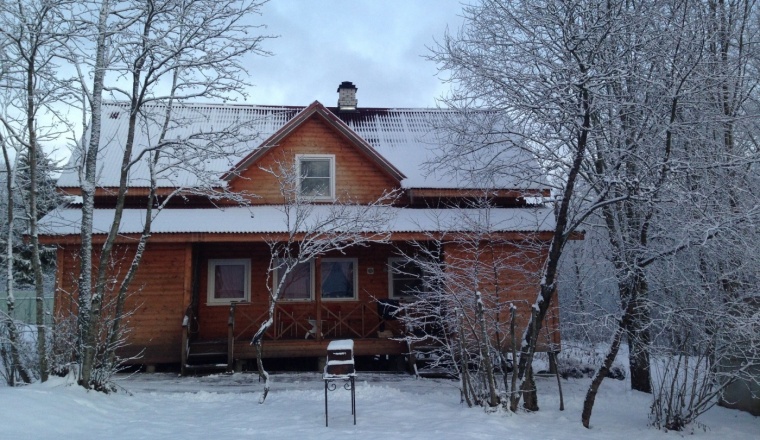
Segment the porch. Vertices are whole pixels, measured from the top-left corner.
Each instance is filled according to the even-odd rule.
[[[272,324],[262,337],[262,358],[324,357],[330,340],[337,339],[353,339],[355,344],[354,352],[356,356],[389,355],[406,355],[410,350],[406,343],[392,338],[403,333],[399,322],[388,313],[394,308],[388,306],[387,299],[370,302],[312,303],[282,303],[275,306]],[[254,335],[269,316],[268,303],[258,302],[232,302],[227,309],[226,335],[219,335],[218,330],[201,332],[198,328],[197,320],[190,307],[183,320],[182,333],[182,357],[181,364],[183,374],[192,370],[213,367],[233,370],[236,362],[257,359],[256,347],[251,343]]]

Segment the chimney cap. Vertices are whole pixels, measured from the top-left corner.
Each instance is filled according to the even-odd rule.
[[[343,81],[339,86],[336,92],[340,92],[341,89],[349,89],[358,90],[358,88],[350,81]]]

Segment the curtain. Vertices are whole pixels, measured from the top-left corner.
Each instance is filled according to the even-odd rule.
[[[220,299],[245,299],[245,265],[239,264],[217,264],[215,268],[215,286],[214,297]]]

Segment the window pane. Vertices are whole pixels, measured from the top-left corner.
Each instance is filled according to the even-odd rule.
[[[301,195],[308,196],[330,196],[330,178],[303,178],[301,182]]]
[[[321,290],[323,298],[354,298],[354,266],[353,261],[334,261],[330,262],[323,262],[321,265],[321,273],[322,281]]]
[[[330,160],[326,159],[301,159],[300,165],[301,177],[315,177],[330,178]]]
[[[300,176],[300,195],[310,197],[332,197],[332,180],[334,176],[331,175],[332,162],[331,158],[307,158],[299,158]]]
[[[392,262],[392,293],[394,297],[415,295],[423,293],[423,286],[422,271],[419,265],[412,262]]]
[[[286,277],[284,285],[280,294],[280,299],[294,299],[307,300],[311,298],[310,292],[311,290],[311,267],[310,263],[299,263]],[[279,270],[277,276],[278,282],[280,278]]]
[[[214,298],[219,299],[245,299],[245,288],[246,266],[242,264],[218,264],[215,266],[214,283]]]

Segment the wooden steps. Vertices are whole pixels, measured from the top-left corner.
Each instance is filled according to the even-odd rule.
[[[211,340],[209,341],[198,341],[190,343],[186,362],[183,369],[185,373],[208,373],[216,371],[228,371],[228,363],[227,342],[224,340]]]

